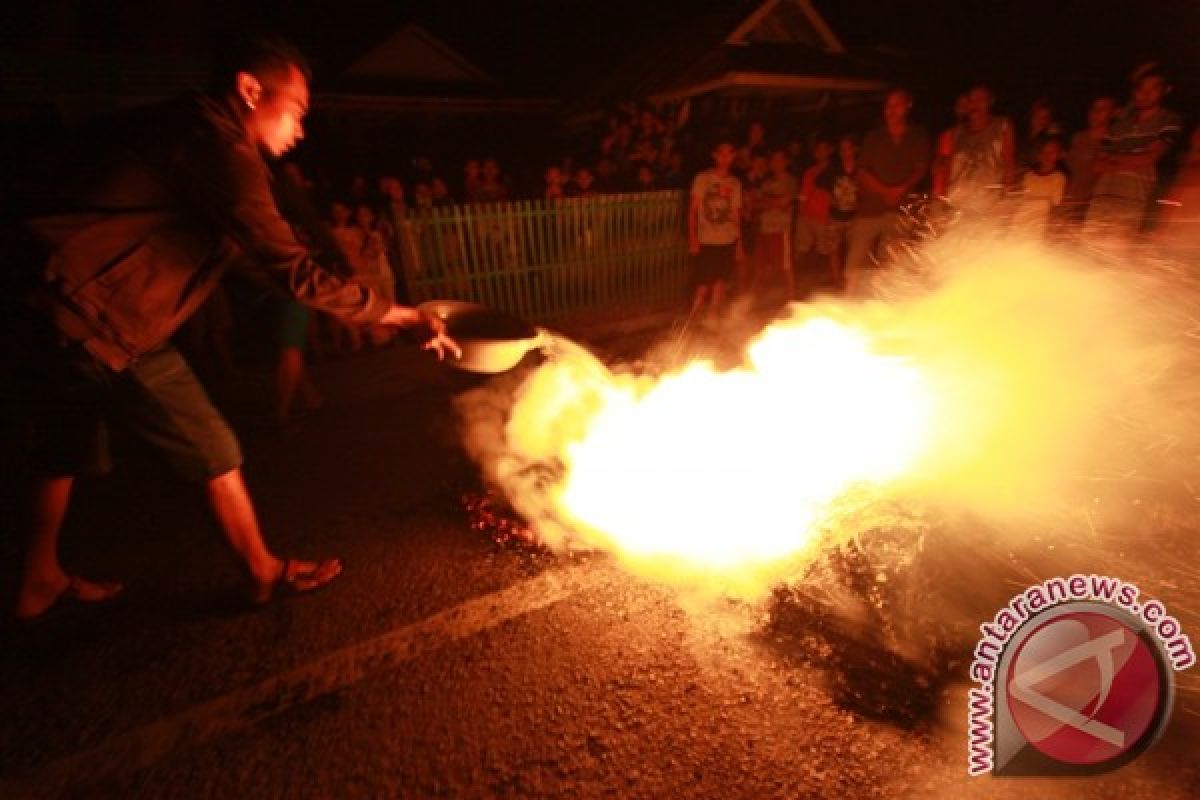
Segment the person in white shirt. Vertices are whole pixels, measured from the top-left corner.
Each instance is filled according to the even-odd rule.
[[[1050,138],[1043,141],[1037,148],[1034,164],[1022,177],[1022,187],[1024,191],[1021,203],[1014,217],[1014,228],[1039,236],[1044,235],[1053,212],[1063,201],[1067,184],[1067,177],[1059,165],[1063,152],[1061,142],[1056,138]]]
[[[720,307],[726,291],[734,279],[736,266],[745,259],[741,235],[743,202],[741,182],[730,172],[736,152],[732,142],[725,140],[717,143],[712,152],[713,167],[699,173],[693,181],[688,217],[688,231],[689,251],[693,259],[692,295],[692,313],[697,315],[707,304],[710,314],[714,314]]]

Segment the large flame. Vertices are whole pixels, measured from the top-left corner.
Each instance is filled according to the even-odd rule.
[[[1073,501],[1080,484],[1138,472],[1190,481],[1195,458],[1168,463],[1153,452],[1158,443],[1193,445],[1195,427],[1175,404],[1194,399],[1194,378],[1165,379],[1191,355],[1171,337],[1186,338],[1168,312],[1172,290],[1155,279],[1096,267],[1031,244],[1003,242],[940,255],[958,262],[925,289],[888,302],[806,304],[753,338],[742,366],[724,371],[702,360],[657,377],[611,372],[581,349],[567,344],[523,381],[510,408],[467,397],[463,404],[468,444],[487,474],[548,544],[578,544],[612,551],[636,568],[659,576],[694,575],[739,591],[758,592],[795,560],[810,557],[833,508],[851,496],[920,498],[989,516],[1021,516]]]
[[[874,353],[863,334],[825,318],[771,328],[749,348],[749,366],[724,373],[701,361],[645,387],[615,381],[606,387],[581,439],[568,444],[562,456],[567,475],[554,497],[568,524],[629,558],[676,558],[682,565],[737,570],[793,554],[807,546],[816,519],[830,502],[859,481],[886,481],[908,468],[925,441],[931,402],[919,371],[901,359]],[[538,399],[527,395],[525,402],[538,406]]]

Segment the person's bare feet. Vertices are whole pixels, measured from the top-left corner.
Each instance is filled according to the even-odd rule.
[[[111,600],[121,593],[123,586],[118,583],[89,581],[77,576],[60,574],[52,578],[36,579],[27,579],[22,585],[14,612],[16,618],[22,620],[30,620],[41,616],[60,602],[69,600],[84,603],[96,603]]]
[[[267,604],[281,594],[296,594],[314,591],[327,585],[339,576],[343,569],[342,562],[335,557],[314,562],[291,559],[282,560],[272,579],[265,581],[257,580],[250,599],[257,605]]]

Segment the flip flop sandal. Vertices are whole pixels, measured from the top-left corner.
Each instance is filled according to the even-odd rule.
[[[86,596],[82,579],[74,575],[70,575],[68,584],[41,613],[31,616],[13,618],[19,623],[32,623],[50,618],[56,617],[75,608],[110,602],[123,593],[124,585],[117,583],[93,583],[104,591],[100,596]]]
[[[340,559],[331,558],[316,562],[311,568],[301,568],[298,561],[294,559],[284,559],[281,575],[275,582],[265,587],[260,587],[252,602],[259,606],[265,605],[283,596],[311,593],[325,587],[340,575],[343,569]]]

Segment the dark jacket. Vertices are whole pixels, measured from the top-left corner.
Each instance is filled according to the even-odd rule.
[[[81,342],[95,356],[114,370],[122,370],[134,359],[162,344],[204,301],[228,268],[263,278],[305,304],[355,322],[378,322],[389,306],[384,297],[318,267],[275,207],[268,168],[227,100],[192,96],[130,118],[85,166],[76,165],[71,183],[79,186],[56,201],[54,211],[26,221],[43,248],[44,281],[29,301],[48,315],[64,335]]]

